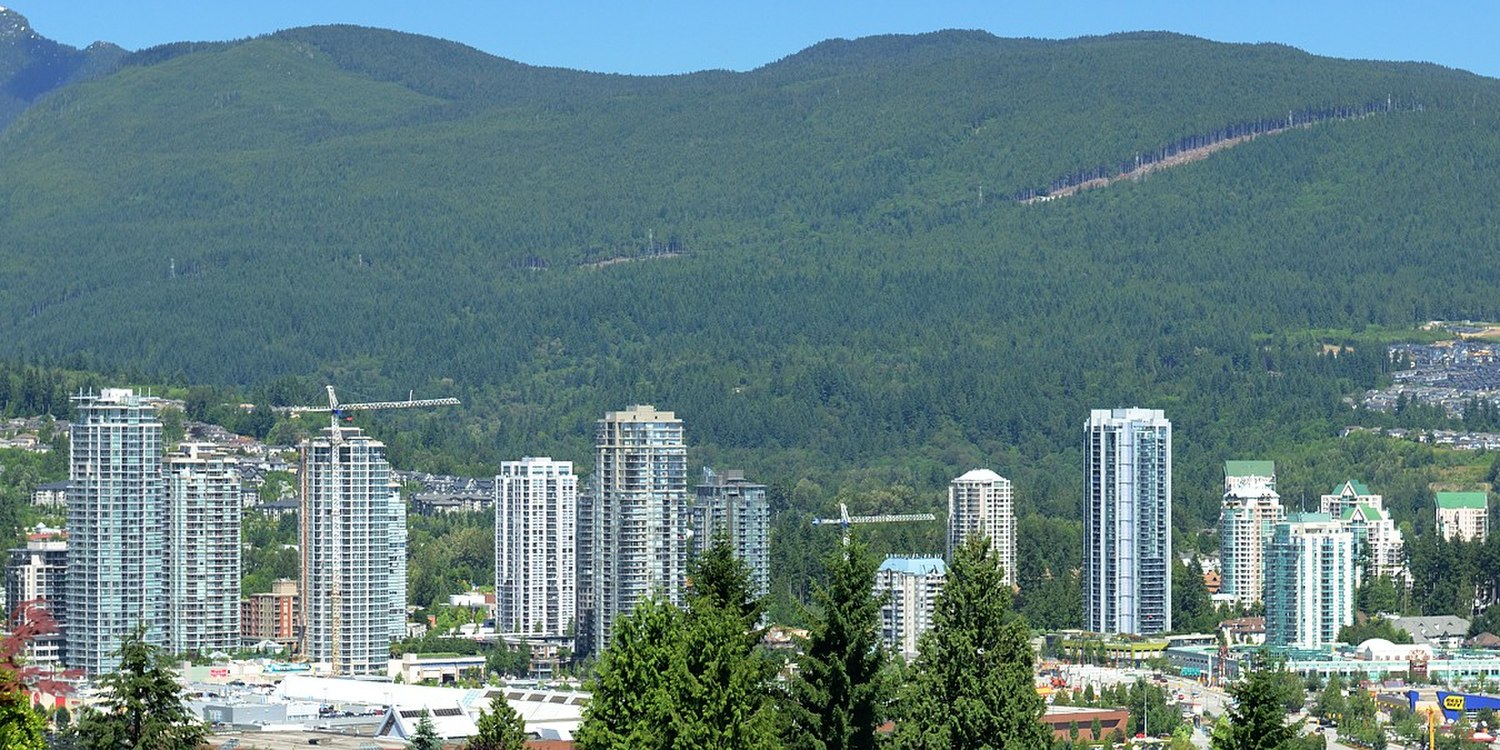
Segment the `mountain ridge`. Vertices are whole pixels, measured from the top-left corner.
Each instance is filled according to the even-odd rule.
[[[1076,501],[1077,422],[1088,408],[1129,403],[1167,408],[1181,429],[1185,524],[1213,511],[1212,474],[1224,454],[1251,455],[1359,419],[1339,399],[1381,377],[1379,355],[1363,347],[1335,362],[1298,343],[1298,331],[1496,316],[1492,194],[1500,160],[1500,90],[1494,80],[1431,66],[1332,60],[1273,45],[1224,45],[1170,34],[1013,43],[975,31],[835,44],[749,71],[638,78],[531,67],[444,42],[349,27],[313,27],[165,55],[50,94],[0,134],[0,334],[17,355],[131,366],[195,381],[259,386],[289,378],[324,378],[355,394],[435,390],[464,398],[460,429],[429,423],[392,438],[393,451],[441,450],[479,462],[545,451],[583,461],[593,418],[622,404],[652,402],[685,416],[705,461],[730,461],[779,482],[880,480],[939,488],[954,468],[990,465],[1026,487],[1025,508],[1065,516]],[[1044,206],[1021,206],[995,197],[1233,123],[1282,116],[1289,110],[1382,100],[1391,93],[1423,102],[1420,115],[1372,118],[1259,139],[1193,164]],[[660,251],[682,251],[669,262],[590,265]]]
[[[0,7],[0,130],[38,99],[50,92],[76,82],[99,78],[111,72],[127,54],[125,50],[108,42],[96,41],[82,50],[53,41],[36,33],[23,15],[12,9]]]

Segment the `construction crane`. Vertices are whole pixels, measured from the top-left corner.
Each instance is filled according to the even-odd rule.
[[[415,408],[445,406],[456,406],[461,404],[458,398],[414,399],[411,391],[406,401],[365,402],[361,403],[339,403],[333,385],[326,386],[329,402],[327,406],[291,406],[271,407],[274,413],[286,413],[295,418],[304,413],[329,413],[332,438],[335,442],[341,442],[342,438],[339,423],[340,419],[352,419],[351,412],[360,411]]]
[[[340,403],[332,385],[327,385],[328,405],[272,407],[272,412],[288,414],[295,418],[304,413],[328,413],[330,417],[330,485],[332,493],[340,493],[345,489],[340,448],[345,442],[340,420],[352,420],[352,412],[461,405],[457,398],[415,399],[411,391],[406,401]],[[330,658],[334,674],[340,673],[343,591],[342,562],[345,558],[344,542],[345,520],[341,511],[344,499],[330,496],[329,518],[331,547],[332,571],[329,599],[331,641]],[[299,518],[300,595],[305,603],[311,598],[308,590],[311,563],[308,533],[311,515],[309,482],[311,473],[306,465],[310,448],[303,447],[303,462],[299,478],[303,506]],[[305,640],[307,636],[307,606],[298,607],[301,645],[304,656],[307,652]]]
[[[849,526],[853,524],[886,523],[929,521],[937,520],[933,513],[897,514],[851,516],[845,503],[839,502],[840,515],[836,518],[815,518],[812,522],[814,526],[831,525],[839,525],[842,529],[843,540],[846,545],[849,540]]]

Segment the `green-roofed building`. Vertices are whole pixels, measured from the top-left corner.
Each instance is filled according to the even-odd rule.
[[[1321,496],[1320,512],[1327,513],[1336,519],[1343,519],[1351,508],[1361,505],[1371,506],[1383,511],[1383,497],[1371,492],[1363,482],[1351,479],[1333,488],[1332,493]]]
[[[1483,540],[1487,537],[1489,519],[1488,504],[1488,493],[1483,491],[1459,492],[1444,491],[1435,493],[1437,528],[1444,539]]]
[[[1275,468],[1274,461],[1264,460],[1227,460],[1223,463],[1227,489],[1231,478],[1238,479],[1259,478],[1269,481],[1271,489],[1275,489]]]

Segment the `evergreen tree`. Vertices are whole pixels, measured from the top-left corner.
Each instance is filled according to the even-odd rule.
[[[1315,706],[1315,712],[1318,717],[1324,719],[1335,719],[1345,711],[1344,686],[1338,675],[1331,675],[1321,692]]]
[[[1237,703],[1227,712],[1228,721],[1216,727],[1211,739],[1212,750],[1278,750],[1297,737],[1296,729],[1285,721],[1290,681],[1285,680],[1281,669],[1266,664],[1263,659],[1228,690]]]
[[[477,721],[477,733],[469,739],[464,746],[464,750],[524,750],[527,738],[524,720],[509,704],[501,693],[492,696],[488,710]]]
[[[624,747],[646,750],[672,748],[676,738],[672,715],[677,707],[673,688],[684,680],[681,654],[683,625],[681,611],[655,598],[639,602],[632,613],[616,622],[613,641],[601,656],[596,676],[591,685],[592,696],[576,738],[580,750],[608,750]]]
[[[117,652],[120,661],[118,669],[100,680],[106,695],[99,709],[84,709],[75,728],[81,746],[87,750],[116,750],[121,747],[142,750],[179,750],[198,747],[208,736],[207,728],[183,704],[180,687],[161,650],[145,641],[143,628],[125,638]]]
[[[728,539],[720,534],[690,569],[691,586],[685,620],[685,648],[681,651],[685,676],[676,700],[676,728],[679,746],[735,750],[772,747],[776,745],[769,683],[774,676],[773,664],[755,652],[763,633],[755,627],[762,615],[761,603],[750,587],[749,570],[735,555]]]
[[[429,714],[424,712],[416,727],[415,731],[408,744],[409,750],[442,750],[442,740],[439,736]]]
[[[580,748],[650,748],[699,747],[732,750],[775,747],[769,683],[774,674],[773,664],[755,652],[761,633],[754,626],[761,617],[761,604],[750,589],[748,569],[735,557],[727,539],[720,537],[691,568],[687,612],[656,600],[642,601],[631,615],[617,622],[615,640],[602,656],[589,707],[577,738]]]
[[[825,558],[829,584],[814,591],[819,610],[814,614],[797,675],[790,686],[785,737],[788,747],[809,750],[873,750],[888,689],[880,674],[887,658],[880,640],[880,602],[872,592],[878,564],[858,538],[851,536],[847,545]]]
[[[1039,720],[1045,708],[1033,685],[1033,657],[1025,621],[1010,611],[1010,594],[988,540],[979,534],[966,541],[955,553],[933,617],[933,626],[922,638],[913,678],[904,691],[896,734],[896,746],[913,750],[1004,748],[1012,750],[1043,750],[1051,745],[1049,733]]]
[[[1172,566],[1172,592],[1173,623],[1178,631],[1191,632],[1212,627],[1216,618],[1211,598],[1204,582],[1201,564],[1196,557],[1189,561],[1173,561]]]

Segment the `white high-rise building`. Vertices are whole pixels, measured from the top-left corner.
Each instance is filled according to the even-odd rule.
[[[1093,409],[1086,425],[1086,456],[1083,583],[1085,628],[1093,632],[1147,635],[1171,631],[1171,566],[1173,562],[1171,539],[1171,424],[1160,409]]]
[[[500,633],[528,638],[562,638],[576,626],[577,584],[577,528],[578,484],[572,463],[543,457],[526,457],[519,461],[503,462],[495,483],[497,627]]]
[[[1354,536],[1347,526],[1325,514],[1293,513],[1275,526],[1267,557],[1265,593],[1265,615],[1266,641],[1268,645],[1310,649],[1319,649],[1335,642],[1340,628],[1354,622],[1355,566]]]
[[[237,462],[207,445],[186,444],[166,459],[165,567],[167,606],[171,615],[166,624],[168,650],[173,653],[194,652],[206,656],[216,651],[233,652],[240,647],[241,529],[241,491]]]
[[[162,426],[152,405],[129,389],[103,389],[101,393],[75,396],[76,418],[70,428],[70,483],[68,491],[67,664],[93,676],[113,672],[118,665],[117,652],[124,638],[143,628],[146,643],[165,646],[164,533],[162,454]]]
[[[9,550],[5,571],[4,611],[14,617],[19,616],[22,604],[39,600],[59,629],[55,632],[35,637],[27,644],[25,653],[26,663],[33,665],[55,665],[66,663],[65,649],[67,608],[67,537],[58,530],[39,531],[29,534],[25,546]]]
[[[1285,513],[1275,489],[1275,469],[1272,461],[1225,461],[1225,485],[1219,527],[1221,585],[1219,595],[1235,603],[1246,606],[1262,601],[1265,578],[1265,551],[1274,525],[1284,519]]]
[[[1012,586],[1016,585],[1016,522],[1011,481],[988,469],[974,469],[953,480],[949,486],[947,558],[951,560],[957,548],[973,535],[982,534],[989,538],[991,548],[1001,564],[1005,583]]]
[[[399,556],[404,561],[404,509],[386,461],[384,444],[365,436],[359,429],[336,427],[302,443],[300,469],[300,597],[299,619],[301,651],[313,662],[328,663],[336,675],[385,674],[390,654],[390,643],[396,632],[395,613],[405,613],[405,580],[397,575]]]
[[[616,619],[631,612],[638,601],[655,594],[676,605],[682,602],[689,551],[686,449],[682,421],[671,412],[658,411],[651,405],[638,405],[623,411],[609,412],[597,424],[595,470],[591,495],[592,549],[594,653],[601,653],[609,645]]]
[[[877,570],[873,593],[881,602],[881,619],[882,639],[888,648],[901,654],[909,661],[917,657],[920,638],[931,626],[938,599],[946,579],[946,565],[943,559],[934,557],[893,557],[886,558]]]
[[[765,596],[769,591],[769,505],[765,486],[747,481],[741,470],[726,470],[720,474],[706,468],[704,482],[696,487],[694,502],[690,512],[692,554],[696,556],[708,550],[716,536],[722,533],[730,544],[736,557],[745,564],[749,572],[752,591],[756,596]]]

